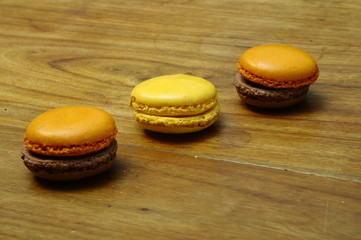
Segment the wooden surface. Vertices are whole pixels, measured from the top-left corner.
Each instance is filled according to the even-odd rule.
[[[361,239],[361,73],[361,2],[352,0],[338,1],[285,1],[279,0],[237,1],[233,0],[215,1],[141,1],[89,0],[50,1],[0,0],[0,133],[0,239],[267,239]],[[109,112],[115,117],[119,130],[117,138],[119,145],[116,164],[108,172],[83,181],[70,183],[54,183],[34,178],[23,165],[20,156],[24,132],[29,122],[37,115],[49,109],[67,105],[86,105],[99,107]],[[221,117],[214,126],[202,132],[179,136],[158,134],[144,131],[137,126],[128,105],[130,91],[138,83],[151,77],[176,73],[187,73],[206,78],[217,86],[222,110]],[[268,43],[289,44],[309,52],[319,62],[320,78],[311,88],[306,100],[293,108],[275,111],[254,109],[246,106],[239,100],[232,82],[239,56],[249,47]]]

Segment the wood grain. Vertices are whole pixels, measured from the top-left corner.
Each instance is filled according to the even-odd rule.
[[[360,31],[361,5],[358,1],[231,1],[161,1],[104,1],[2,0],[0,4],[0,149],[1,159],[0,238],[9,239],[286,239],[361,239],[361,83],[361,35]],[[53,183],[34,178],[23,165],[19,156],[26,127],[35,116],[49,109],[68,105],[86,105],[99,107],[111,113],[115,118],[119,129],[117,163],[109,172],[87,180],[73,183]],[[130,91],[138,83],[151,77],[177,73],[186,73],[206,78],[216,85],[222,109],[220,118],[214,126],[199,133],[176,136],[147,132],[137,127],[128,104]],[[280,43],[292,45],[308,52],[317,60],[320,70],[320,78],[311,87],[306,100],[295,107],[276,111],[255,109],[244,105],[238,97],[232,82],[240,54],[249,47],[268,43]]]

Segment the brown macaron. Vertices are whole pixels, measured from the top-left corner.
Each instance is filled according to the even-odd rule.
[[[279,108],[291,106],[301,101],[306,95],[310,85],[317,80],[319,73],[318,67],[315,60],[307,53],[299,49],[285,45],[274,45],[263,45],[254,47],[249,49],[243,53],[238,62],[238,72],[235,77],[234,82],[237,92],[241,99],[248,104],[258,107],[267,108]]]

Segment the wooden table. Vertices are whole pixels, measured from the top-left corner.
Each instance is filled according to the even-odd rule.
[[[71,0],[67,1],[39,0],[1,0],[0,5],[0,79],[1,83],[0,132],[1,157],[0,166],[0,239],[262,239],[361,239],[361,55],[361,2],[353,0],[335,1],[285,1],[279,0],[237,1],[233,0],[213,1],[161,1]],[[85,105],[99,107],[111,113],[116,120],[119,131],[117,138],[119,146],[116,163],[108,172],[83,181],[63,183],[50,182],[34,178],[21,162],[20,155],[25,129],[33,118],[46,110],[67,105]],[[140,82],[151,77],[177,73],[187,73],[205,78],[216,85],[222,109],[220,118],[214,126],[202,132],[184,135],[165,135],[145,131],[138,127],[128,105],[130,90]],[[244,105],[238,97],[232,82],[239,56],[249,47],[269,43],[289,44],[309,52],[319,62],[320,78],[311,87],[307,99],[299,105],[283,110],[259,110]]]

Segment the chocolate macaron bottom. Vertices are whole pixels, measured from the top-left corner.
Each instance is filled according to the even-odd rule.
[[[56,157],[41,155],[30,151],[24,147],[21,153],[24,164],[34,175],[44,179],[59,181],[68,181],[77,180],[92,176],[103,172],[112,166],[113,162],[114,162],[117,150],[117,141],[114,139],[109,146],[96,152],[80,156],[60,157]]]
[[[304,99],[309,89],[309,85],[304,86],[296,88],[280,89],[275,89],[269,88],[250,82],[246,79],[239,73],[237,73],[234,79],[234,84],[236,88],[238,94],[241,99],[246,103],[253,106],[263,108],[282,108],[291,106],[298,103]]]

